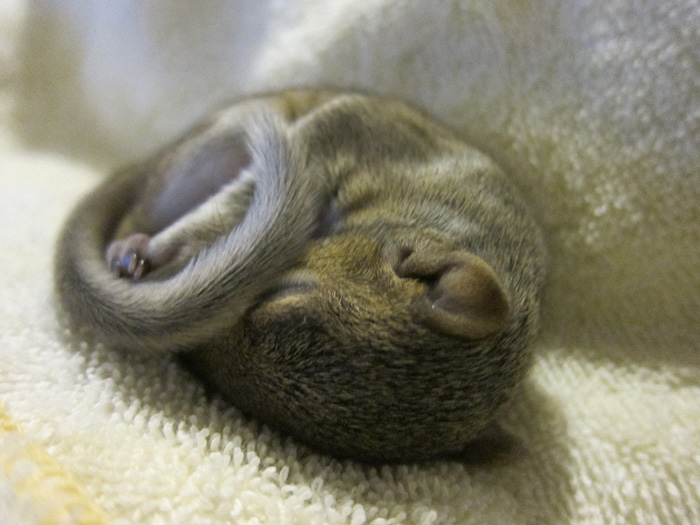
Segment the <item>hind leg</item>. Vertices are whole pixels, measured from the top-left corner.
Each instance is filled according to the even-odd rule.
[[[245,214],[252,195],[254,182],[246,169],[250,162],[250,155],[243,131],[240,127],[232,126],[225,130],[212,126],[189,137],[164,154],[157,162],[151,163],[154,167],[137,202],[121,223],[114,240],[106,250],[106,262],[116,277],[128,277],[138,280],[147,274],[166,267],[172,273],[198,251],[235,227]]]
[[[172,275],[200,251],[234,228],[242,219],[251,201],[254,185],[248,168],[252,160],[245,128],[262,108],[275,113],[289,124],[333,96],[330,92],[316,91],[302,91],[238,104],[225,109],[207,124],[173,146],[148,164],[153,167],[139,200],[117,230],[116,240],[107,249],[107,263],[117,276],[140,279],[145,275],[158,271],[160,275]]]

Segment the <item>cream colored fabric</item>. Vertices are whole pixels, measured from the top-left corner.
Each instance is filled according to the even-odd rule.
[[[240,0],[236,2],[106,2],[5,0],[0,8],[0,398],[5,405],[0,443],[0,523],[80,523],[71,494],[79,494],[80,508],[120,523],[478,524],[491,523],[700,523],[700,7],[695,0],[446,0],[438,3],[419,0]],[[487,463],[443,462],[407,466],[369,467],[319,456],[246,418],[219,400],[207,400],[203,388],[169,359],[119,355],[64,332],[52,302],[52,249],[61,222],[78,198],[106,174],[108,167],[145,154],[213,107],[242,93],[317,84],[365,88],[402,96],[427,109],[495,158],[527,193],[546,230],[551,253],[551,269],[533,373],[500,421],[518,440],[514,450]],[[38,473],[19,484],[19,463]]]
[[[39,446],[32,443],[24,436],[20,427],[11,418],[0,403],[0,506],[0,517],[3,523],[72,523],[88,525],[108,523],[107,518],[95,506],[90,497],[86,495],[84,489]]]

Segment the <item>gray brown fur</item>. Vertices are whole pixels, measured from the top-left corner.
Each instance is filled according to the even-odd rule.
[[[244,101],[222,111],[152,159],[118,173],[85,198],[70,217],[58,245],[56,275],[58,294],[73,319],[112,346],[154,351],[182,351],[193,368],[236,406],[319,450],[338,456],[370,461],[405,461],[433,458],[458,451],[485,429],[528,369],[527,345],[537,329],[545,256],[541,233],[519,195],[494,163],[418,111],[395,99],[316,91],[296,91]],[[196,207],[186,204],[167,209],[168,203],[192,186],[187,177],[213,179],[215,197]],[[130,254],[147,263],[140,271],[117,264],[119,272],[139,279],[115,278],[105,260],[105,251],[118,262]],[[239,172],[234,178],[211,175],[223,166]]]

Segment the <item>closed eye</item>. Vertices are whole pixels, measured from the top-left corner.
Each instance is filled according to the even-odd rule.
[[[293,274],[280,280],[276,284],[261,295],[257,302],[259,305],[293,297],[297,297],[311,293],[317,286],[316,281],[309,275],[300,272],[300,274]]]

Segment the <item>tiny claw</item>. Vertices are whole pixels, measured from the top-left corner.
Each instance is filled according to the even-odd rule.
[[[117,277],[121,276],[121,268],[120,261],[118,256],[115,256],[111,258],[110,265],[110,271],[113,275]]]
[[[133,280],[138,280],[148,271],[149,267],[148,261],[142,258],[138,258],[138,260],[133,271],[131,272],[131,276]]]
[[[137,268],[139,261],[139,257],[135,251],[130,251],[125,255],[124,260],[126,271],[127,274],[133,276]]]

